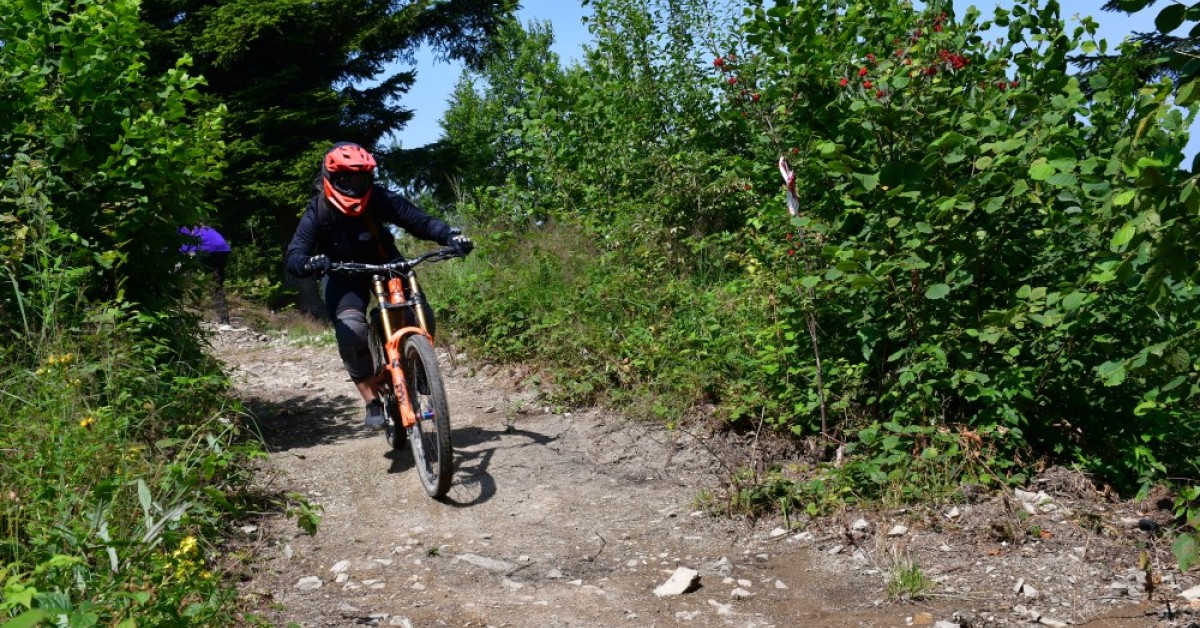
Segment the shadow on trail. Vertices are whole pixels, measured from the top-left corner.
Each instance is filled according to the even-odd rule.
[[[488,470],[498,450],[523,447],[528,445],[545,446],[558,438],[535,432],[509,427],[498,430],[491,430],[470,426],[452,432],[456,458],[454,483],[449,493],[442,501],[451,507],[466,508],[482,504],[490,500],[498,492],[494,476]],[[526,439],[530,442],[512,442],[513,437]]]
[[[299,395],[278,401],[272,401],[256,398],[245,399],[245,405],[269,452],[279,452],[334,443],[351,438],[378,437],[378,433],[361,425],[358,405],[348,401],[332,399],[327,395],[310,396]]]
[[[401,434],[397,436],[404,441],[400,448],[389,448],[383,456],[392,462],[387,473],[392,474],[402,473],[410,470],[415,469],[415,460],[412,452],[411,445],[407,437]]]

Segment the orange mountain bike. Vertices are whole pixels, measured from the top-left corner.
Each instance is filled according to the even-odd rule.
[[[369,318],[368,341],[376,373],[377,390],[386,414],[386,436],[393,449],[403,448],[402,432],[408,435],[421,484],[429,496],[439,498],[447,493],[451,484],[453,460],[448,402],[433,345],[434,322],[414,270],[416,266],[426,261],[437,261],[464,256],[463,251],[453,246],[435,250],[410,260],[398,260],[387,264],[331,263],[331,273],[372,275],[373,287],[377,308],[373,308]]]

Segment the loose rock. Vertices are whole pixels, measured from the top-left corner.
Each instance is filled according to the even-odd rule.
[[[665,597],[681,595],[694,589],[699,584],[700,578],[698,571],[685,567],[678,567],[669,579],[654,590],[654,594],[658,597]]]

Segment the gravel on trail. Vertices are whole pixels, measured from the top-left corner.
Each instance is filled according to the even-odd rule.
[[[699,495],[722,491],[723,465],[710,448],[680,430],[630,421],[608,410],[544,408],[520,374],[438,351],[451,407],[455,460],[455,483],[445,500],[430,500],[419,485],[409,447],[393,451],[380,433],[362,427],[362,407],[333,346],[315,345],[239,327],[221,326],[212,335],[213,352],[226,366],[238,394],[255,417],[270,455],[258,468],[257,488],[267,495],[298,493],[324,510],[316,535],[306,535],[280,511],[246,524],[225,555],[227,568],[242,571],[241,600],[248,612],[273,625],[328,626],[936,626],[940,628],[1005,625],[1187,626],[1200,619],[1200,605],[1178,595],[1198,582],[1197,573],[1137,570],[1138,555],[1147,548],[1159,560],[1170,541],[1140,531],[1134,504],[1106,503],[1068,478],[1025,495],[1002,496],[935,510],[845,513],[784,529],[782,520],[749,521],[712,515],[697,506]],[[920,601],[889,599],[886,588],[901,565],[920,565],[933,587]]]

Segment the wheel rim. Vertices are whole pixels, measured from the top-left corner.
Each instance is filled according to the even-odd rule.
[[[416,444],[420,451],[421,472],[428,478],[436,478],[439,468],[436,417],[428,392],[428,383],[422,368],[413,368],[406,371],[410,376],[407,383],[416,420],[415,427],[418,438]],[[422,390],[426,391],[423,395]]]

